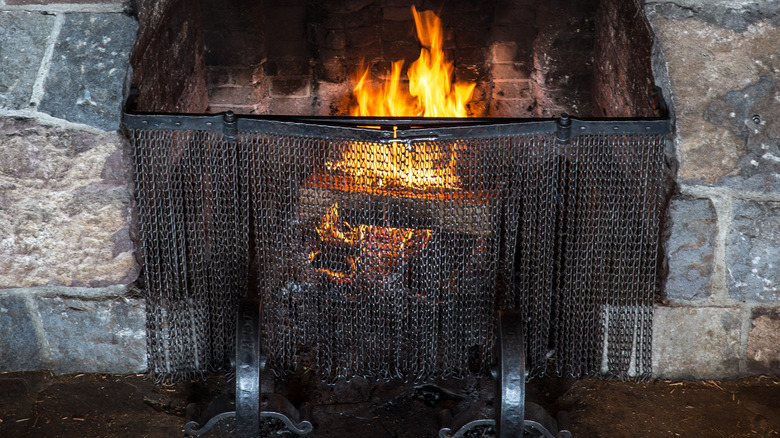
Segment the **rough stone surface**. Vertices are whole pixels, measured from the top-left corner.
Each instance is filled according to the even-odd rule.
[[[641,10],[641,2],[628,2],[620,0],[602,0],[598,7],[595,20],[594,72],[593,113],[600,117],[655,117],[659,115],[652,98],[654,85],[650,62],[653,37],[647,20]]]
[[[200,3],[187,0],[136,0],[139,24],[137,41],[131,56],[131,62],[133,69],[133,83],[138,86],[139,94],[136,102],[138,111],[191,113],[202,113],[206,111],[208,104],[203,33],[200,18]]]
[[[739,375],[741,324],[741,310],[736,308],[670,307],[656,307],[653,325],[653,373],[657,378],[692,379],[733,378]]]
[[[727,127],[735,137],[744,143],[744,149],[736,165],[736,171],[724,177],[722,181],[725,185],[738,189],[755,191],[780,192],[780,99],[780,73],[777,78],[762,77],[759,81],[742,89],[732,91],[710,103],[704,114],[705,120],[715,125]]]
[[[50,349],[49,353],[52,372],[59,374],[82,372],[101,372],[126,373],[143,372],[146,368],[146,348],[145,311],[141,299],[110,298],[98,300],[72,297],[44,297],[39,300],[38,306],[44,333]]]
[[[120,14],[67,14],[54,51],[45,87],[46,92],[38,107],[40,111],[62,119],[94,126],[109,131],[119,130],[123,98],[123,87],[129,65],[129,55],[135,41],[137,24],[131,17]]]
[[[680,19],[696,16],[698,18],[725,28],[737,31],[745,31],[749,25],[761,20],[771,21],[776,24],[780,24],[780,9],[775,1],[727,0],[676,0],[672,2],[665,0],[647,0],[645,2],[652,11],[663,14],[668,17]]]
[[[0,371],[27,371],[41,369],[41,347],[36,328],[24,297],[18,294],[3,294],[0,290]]]
[[[43,57],[47,47],[47,40],[54,22],[55,17],[38,13],[16,12],[0,12],[0,78],[0,109],[20,109],[25,108],[29,105],[33,87]]]
[[[780,375],[780,308],[769,308],[761,307],[753,309],[751,329],[748,336],[747,357],[747,367],[749,372],[759,374],[769,374]]]
[[[758,21],[740,32],[724,28],[697,18],[685,19],[672,19],[657,14],[652,16],[651,21],[665,57],[673,93],[673,104],[677,119],[678,153],[680,164],[679,175],[683,181],[694,183],[725,183],[741,186],[751,179],[752,189],[777,190],[780,184],[777,180],[777,125],[780,121],[780,107],[777,103],[777,83],[780,79],[780,55],[776,49],[780,44],[780,28],[767,21]],[[756,126],[752,120],[752,114],[759,114],[764,122]]]
[[[750,201],[739,201],[733,206],[734,216],[731,230],[728,237],[726,260],[730,281],[729,293],[732,297],[741,301],[780,302],[780,202],[772,202],[762,203]]]
[[[99,135],[41,125],[34,121],[15,119],[0,119],[0,248],[0,288],[36,286],[40,285],[99,286],[130,283],[136,279],[138,269],[133,256],[134,245],[129,239],[129,214],[130,204],[129,161],[126,157],[125,140],[117,135]]]
[[[693,199],[675,199],[670,206],[670,213],[672,224],[671,235],[667,244],[669,263],[669,271],[666,287],[666,299],[697,300],[710,296],[710,278],[713,271],[715,238],[717,233],[717,219],[713,205],[709,200]]]

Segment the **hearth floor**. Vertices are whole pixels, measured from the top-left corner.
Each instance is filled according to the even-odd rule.
[[[678,381],[656,380],[645,383],[611,381],[592,378],[575,380],[555,379],[532,379],[528,386],[528,400],[536,401],[552,412],[562,409],[569,412],[573,437],[780,437],[780,377],[754,377],[733,381]],[[54,376],[46,372],[0,373],[0,437],[182,437],[187,415],[225,388],[224,377],[216,376],[201,382],[184,382],[169,386],[157,385],[145,375],[114,375],[86,374]],[[420,398],[411,385],[391,383],[377,386],[358,381],[347,385],[328,386],[317,396],[321,405],[312,407],[312,417],[316,430],[309,437],[370,438],[409,437],[420,438],[435,437],[438,427],[435,409]],[[489,380],[455,384],[462,389],[469,385],[478,392],[488,392],[484,387]],[[218,435],[210,432],[206,437]]]

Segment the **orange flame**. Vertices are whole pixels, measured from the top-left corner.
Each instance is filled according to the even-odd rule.
[[[368,142],[350,141],[343,150],[339,160],[329,160],[325,163],[324,174],[315,175],[313,184],[347,191],[404,197],[429,198],[443,192],[461,191],[462,183],[456,171],[457,153],[451,141],[448,146],[435,142],[417,142],[412,145],[400,143],[381,144]],[[419,58],[408,67],[408,91],[402,87],[401,76],[404,60],[393,62],[390,75],[383,83],[377,84],[370,79],[368,67],[357,75],[354,92],[357,104],[352,110],[353,116],[394,117],[467,117],[466,105],[471,98],[476,83],[452,83],[453,63],[445,58],[443,49],[444,35],[439,17],[431,11],[419,12],[412,7],[418,38],[422,46]],[[310,253],[309,259],[316,270],[338,284],[350,283],[357,274],[382,275],[390,273],[408,257],[425,248],[433,234],[433,230],[387,227],[364,224],[351,225],[340,217],[338,203],[332,203],[315,228],[319,238],[319,248]]]
[[[393,62],[390,75],[380,87],[369,80],[368,68],[358,75],[357,84],[353,89],[358,103],[352,110],[353,116],[373,116],[377,117],[396,116],[449,117],[467,117],[466,105],[470,100],[476,83],[452,83],[454,64],[446,59],[443,49],[444,35],[439,17],[431,11],[418,12],[416,8],[412,7],[418,39],[423,47],[417,60],[411,64],[408,70],[409,86],[407,91],[402,88],[400,77],[404,60]]]

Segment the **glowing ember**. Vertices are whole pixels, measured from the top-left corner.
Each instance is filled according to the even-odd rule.
[[[334,203],[325,215],[316,230],[329,258],[342,260],[340,269],[330,266],[317,268],[317,271],[325,274],[333,280],[342,283],[349,283],[359,266],[367,273],[376,275],[391,272],[405,257],[425,247],[431,236],[431,230],[421,230],[406,228],[382,227],[362,224],[354,226],[340,219],[338,203]],[[314,263],[322,254],[323,249],[310,253],[309,260]]]
[[[367,67],[360,75],[354,90],[358,105],[352,109],[352,116],[375,116],[379,117],[392,116],[455,117],[467,117],[466,105],[471,98],[476,83],[452,83],[453,63],[445,58],[443,49],[444,35],[439,17],[431,11],[418,11],[412,6],[418,38],[422,46],[419,57],[408,69],[409,91],[402,89],[400,77],[404,60],[393,62],[390,76],[383,84],[378,85],[369,80]]]

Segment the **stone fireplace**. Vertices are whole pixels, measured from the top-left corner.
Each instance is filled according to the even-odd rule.
[[[139,111],[203,113],[231,110],[243,114],[339,115],[346,111],[352,65],[361,58],[379,78],[388,71],[387,58],[414,60],[417,51],[406,1],[349,1],[336,11],[318,2],[258,2],[248,8],[241,2],[163,2],[0,0],[0,259],[0,371],[50,369],[57,373],[92,372],[142,372],[147,370],[143,294],[136,282],[140,268],[134,257],[137,239],[129,152],[126,140],[119,132],[122,104],[132,82],[139,86]],[[668,152],[671,193],[653,331],[653,375],[672,378],[726,378],[762,373],[780,374],[780,178],[780,103],[780,53],[780,23],[776,6],[742,2],[574,2],[554,1],[532,7],[522,1],[470,2],[456,1],[441,13],[452,26],[446,49],[456,54],[456,78],[481,81],[471,108],[475,115],[499,117],[551,117],[565,111],[581,117],[644,117],[656,115],[665,99],[677,128]],[[656,85],[664,98],[652,98]]]

